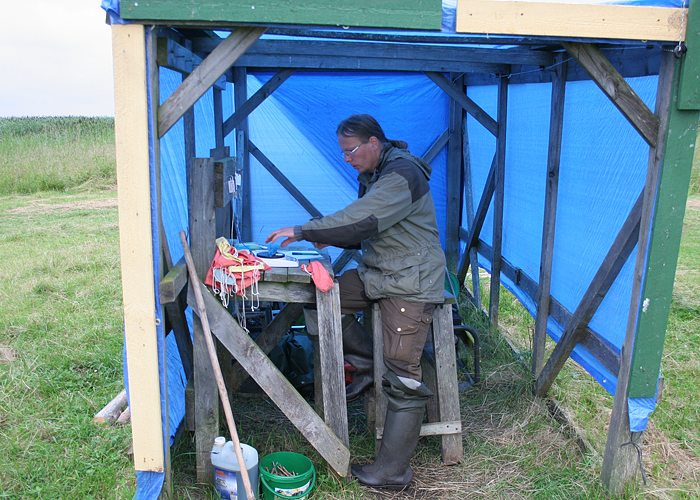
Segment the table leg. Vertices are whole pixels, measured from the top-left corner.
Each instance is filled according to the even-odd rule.
[[[342,345],[342,330],[340,308],[339,286],[336,281],[334,285],[328,292],[316,291],[319,333],[320,364],[315,369],[320,369],[323,382],[322,387],[322,397],[323,413],[326,422],[342,442],[349,446],[348,425],[344,378],[344,362]]]

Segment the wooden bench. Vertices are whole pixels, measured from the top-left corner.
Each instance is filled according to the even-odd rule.
[[[456,301],[452,295],[446,294],[445,302],[435,309],[431,331],[428,336],[428,342],[432,342],[434,349],[434,356],[423,356],[421,362],[423,374],[423,382],[434,394],[427,404],[428,423],[424,423],[421,428],[420,436],[438,435],[442,436],[442,460],[445,465],[453,465],[459,463],[463,457],[462,429],[460,411],[456,361],[455,339],[453,329],[452,305]],[[374,346],[374,394],[365,399],[369,420],[374,422],[376,443],[374,451],[378,452],[383,432],[387,406],[387,399],[382,389],[382,379],[386,369],[383,360],[383,337],[381,315],[379,304],[374,304],[369,315],[368,331],[372,331]]]

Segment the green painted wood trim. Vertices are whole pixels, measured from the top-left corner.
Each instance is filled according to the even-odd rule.
[[[674,77],[674,93],[670,107],[655,208],[652,220],[645,274],[641,292],[641,303],[639,309],[629,385],[627,393],[629,397],[653,397],[656,391],[674,283],[694,151],[694,146],[698,133],[698,110],[678,110],[678,85],[680,71],[677,66]]]
[[[686,19],[686,39],[687,51],[682,60],[678,106],[679,109],[692,110],[696,110],[700,109],[700,0],[690,0],[688,15]]]
[[[324,0],[258,0],[253,2],[238,0],[120,0],[121,18],[131,20],[232,22],[239,23],[278,23],[304,25],[319,25],[437,30],[441,30],[442,12],[441,0],[356,0],[352,2]]]

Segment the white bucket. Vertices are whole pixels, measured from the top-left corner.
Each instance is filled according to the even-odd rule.
[[[252,500],[247,497],[237,456],[232,441],[226,442],[225,437],[221,436],[216,438],[211,453],[211,460],[213,467],[215,488],[223,500]],[[258,453],[256,449],[246,444],[240,443],[245,465],[256,500],[258,497]]]

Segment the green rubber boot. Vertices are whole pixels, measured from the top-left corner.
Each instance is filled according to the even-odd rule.
[[[393,372],[389,371],[385,374],[383,382],[384,390],[388,398],[388,405],[383,435],[380,449],[373,464],[363,466],[352,464],[351,471],[361,484],[376,488],[383,488],[400,490],[408,486],[412,480],[413,474],[409,463],[418,441],[427,401],[432,393],[423,383],[414,390],[403,384]]]

